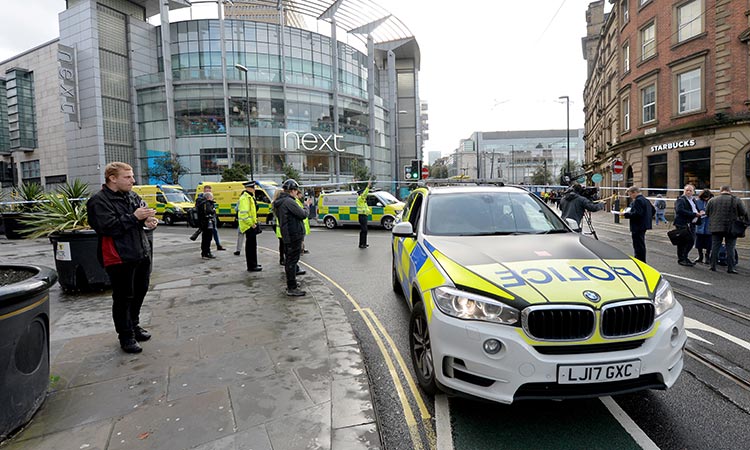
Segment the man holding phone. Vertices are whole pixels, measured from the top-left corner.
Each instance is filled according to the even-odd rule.
[[[98,234],[98,258],[108,274],[111,282],[113,303],[112,312],[115,327],[121,347],[126,353],[140,353],[142,349],[138,342],[147,341],[151,336],[139,323],[140,310],[149,286],[151,262],[151,248],[143,228],[154,230],[158,224],[155,210],[147,207],[140,197],[131,190],[135,182],[132,167],[124,162],[112,162],[105,167],[105,183],[100,191],[92,196],[87,203],[88,222]]]

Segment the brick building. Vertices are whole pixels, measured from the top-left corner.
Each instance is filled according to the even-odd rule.
[[[599,173],[604,175],[603,185],[619,185],[612,181],[611,164],[614,159],[621,158],[625,166],[624,179],[619,186],[639,185],[649,187],[651,196],[662,189],[678,189],[687,183],[695,184],[698,189],[729,184],[736,190],[750,190],[750,86],[747,75],[750,56],[749,0],[609,0],[613,8],[605,14],[603,0],[590,3],[587,13],[587,35],[583,40],[583,56],[588,62],[588,76],[584,92],[585,114],[585,150],[588,174]]]

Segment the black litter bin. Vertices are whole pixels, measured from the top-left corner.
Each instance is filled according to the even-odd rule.
[[[58,278],[54,270],[41,266],[17,265],[0,265],[0,442],[15,430],[28,422],[44,401],[49,383],[50,362],[49,357],[49,290]],[[21,282],[13,280],[26,277]]]
[[[66,292],[72,292],[107,289],[111,284],[108,275],[99,262],[97,255],[98,236],[94,230],[79,230],[81,231],[54,233],[49,237],[54,249],[55,264],[58,274],[61,288]]]

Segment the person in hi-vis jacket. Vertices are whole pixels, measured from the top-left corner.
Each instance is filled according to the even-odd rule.
[[[360,227],[359,242],[359,248],[362,249],[369,247],[367,243],[367,238],[368,230],[367,226],[369,217],[371,210],[367,203],[367,198],[371,184],[371,179],[365,189],[358,191],[358,197],[356,203],[359,223]]]

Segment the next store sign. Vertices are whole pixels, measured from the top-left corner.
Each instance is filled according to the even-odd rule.
[[[333,151],[343,152],[344,150],[339,147],[339,140],[344,135],[332,134],[327,135],[308,132],[302,133],[294,131],[282,131],[282,149],[289,151],[297,151],[301,150],[317,152],[322,152],[326,151],[335,152]]]

